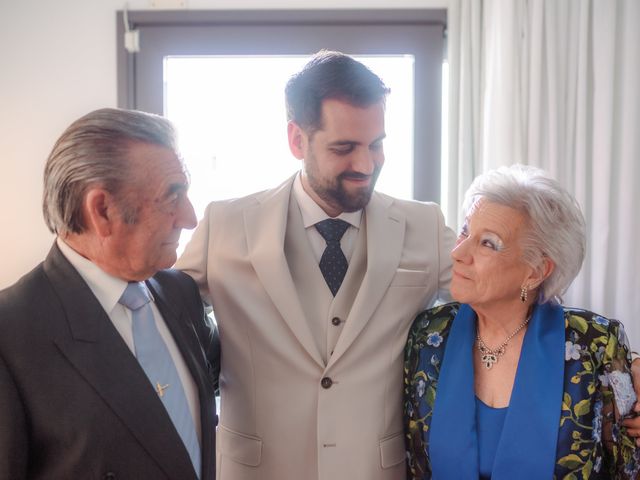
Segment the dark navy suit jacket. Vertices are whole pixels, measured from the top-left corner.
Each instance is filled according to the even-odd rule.
[[[0,293],[0,480],[41,479],[197,479],[186,450],[165,409],[136,359],[85,282],[54,244],[46,260],[14,285]],[[219,342],[216,329],[205,316],[197,288],[191,278],[181,272],[166,270],[157,273],[147,284],[198,388],[201,418],[202,479],[210,480],[215,478],[215,427],[217,423],[215,396],[219,367]]]

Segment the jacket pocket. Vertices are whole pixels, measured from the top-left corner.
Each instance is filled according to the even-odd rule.
[[[426,270],[419,270],[397,269],[395,274],[391,281],[390,286],[393,287],[400,287],[423,286],[427,285],[429,276],[429,272]]]
[[[262,440],[258,437],[233,431],[220,424],[217,431],[217,447],[220,450],[220,454],[234,461],[245,465],[254,467],[259,465],[261,461]]]
[[[381,465],[383,469],[397,465],[405,460],[405,447],[404,436],[402,432],[385,437],[380,440]]]

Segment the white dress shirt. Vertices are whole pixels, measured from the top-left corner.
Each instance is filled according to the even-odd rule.
[[[132,324],[132,314],[130,310],[118,302],[127,286],[127,281],[109,275],[89,260],[78,253],[58,237],[57,244],[63,254],[84,280],[110,319],[116,329],[130,350],[135,355]],[[158,330],[169,351],[181,381],[194,422],[199,441],[201,442],[200,407],[197,388],[185,362],[165,322],[155,304],[152,293],[148,292],[152,300],[150,303]]]

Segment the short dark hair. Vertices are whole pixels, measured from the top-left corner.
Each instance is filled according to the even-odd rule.
[[[44,176],[43,209],[45,221],[51,232],[59,234],[80,233],[86,228],[81,211],[85,193],[90,186],[98,184],[114,195],[119,193],[130,177],[130,163],[128,157],[130,147],[137,142],[152,144],[176,150],[175,130],[171,123],[163,117],[138,111],[108,108],[104,108],[91,112],[72,123],[63,133],[54,146],[45,165]],[[125,221],[134,223],[134,210],[122,198]]]
[[[390,90],[379,77],[364,65],[346,54],[334,51],[322,50],[314,55],[301,71],[291,77],[285,88],[286,107],[288,120],[296,123],[309,134],[321,128],[321,114],[322,102],[327,99],[337,99],[359,107],[366,107],[384,101]]]

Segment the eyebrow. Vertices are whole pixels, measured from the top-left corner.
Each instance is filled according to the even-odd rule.
[[[332,146],[356,145],[360,145],[363,143],[358,141],[350,140],[337,140],[333,142],[331,142],[327,145]],[[369,145],[371,145],[379,142],[385,139],[386,137],[386,133],[384,133],[372,141]]]
[[[487,228],[485,228],[481,230],[480,234],[488,233],[492,234],[498,237],[501,241],[504,237],[504,235],[499,233],[494,230]],[[464,221],[463,226],[462,224],[461,230],[464,230],[469,231],[469,225],[468,216]]]
[[[501,234],[493,230],[486,228],[481,231],[481,235],[484,234],[489,234],[494,236],[498,238],[501,242],[505,243],[505,235],[508,236],[510,232],[504,232],[504,234]]]

